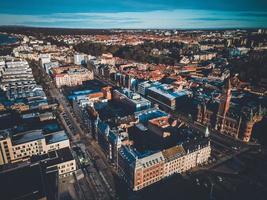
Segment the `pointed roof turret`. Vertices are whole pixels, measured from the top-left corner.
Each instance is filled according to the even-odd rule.
[[[210,133],[208,127],[208,125],[205,130],[205,137],[209,137]]]
[[[252,107],[250,110],[250,120],[253,120],[254,114]]]

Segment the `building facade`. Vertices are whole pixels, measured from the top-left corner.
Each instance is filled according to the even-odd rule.
[[[137,191],[142,189],[163,179],[177,173],[182,173],[207,162],[211,155],[211,151],[210,142],[208,138],[204,138],[197,142],[192,142],[192,141],[163,150],[153,154],[143,155],[138,152],[134,149],[128,146],[122,146],[119,151],[118,160],[118,173],[133,191]]]
[[[68,86],[73,86],[82,85],[83,82],[88,80],[92,80],[93,78],[93,72],[92,72],[85,68],[78,66],[75,66],[71,67],[56,67],[51,69],[52,75],[52,76],[54,79],[57,87]]]
[[[113,96],[112,98],[116,101],[123,104],[128,110],[134,112],[149,109],[151,106],[151,102],[148,100],[142,97],[138,94],[131,91],[127,89],[122,89],[124,90],[113,90]]]
[[[204,125],[211,127],[217,130],[221,133],[231,136],[234,138],[239,138],[245,142],[249,142],[251,137],[252,131],[254,124],[262,120],[263,116],[263,110],[261,106],[252,108],[250,107],[242,107],[241,109],[237,109],[231,106],[231,91],[232,89],[230,79],[228,79],[224,88],[221,96],[219,102],[211,102],[198,104],[198,109],[196,121]]]
[[[0,165],[27,160],[31,158],[32,156],[45,154],[49,152],[53,151],[67,147],[70,147],[70,143],[65,131],[60,131],[52,133],[45,135],[43,134],[42,130],[34,130],[12,135],[8,133],[1,133],[0,144],[0,148],[1,152],[0,157]]]

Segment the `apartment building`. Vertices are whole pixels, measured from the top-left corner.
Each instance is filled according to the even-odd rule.
[[[27,61],[21,60],[11,60],[5,62],[5,65],[0,75],[1,79],[1,89],[3,89],[6,93],[6,94],[9,99],[13,99],[29,97],[34,95],[32,91],[36,86],[36,83],[33,76],[31,68],[29,66]]]
[[[185,157],[186,153],[184,149],[181,145],[178,145],[162,151],[162,153],[165,159],[164,170],[164,176],[167,177],[172,175],[176,173],[181,173],[185,171],[184,168],[185,164]]]
[[[186,172],[188,170],[206,162],[207,162],[211,154],[211,149],[209,141],[207,141],[207,142],[201,145],[200,143],[197,147],[198,148],[188,147],[184,148],[182,145],[178,145],[162,151],[165,160],[164,169],[164,176],[167,177],[172,175],[178,173]]]
[[[69,147],[65,147],[57,150],[51,151],[46,154],[41,155],[33,157],[32,156],[31,162],[45,162],[48,170],[54,168],[55,166],[58,170],[59,179],[70,175],[74,173],[74,170],[75,172],[77,168],[75,159],[74,158]]]
[[[139,83],[138,86],[138,93],[144,96],[149,100],[154,103],[159,105],[160,108],[167,111],[175,110],[177,107],[182,106],[182,105],[185,101],[188,95],[188,91],[184,90],[177,90],[171,85],[167,84],[163,84],[157,81],[153,82],[149,81],[144,81],[146,82]]]
[[[74,64],[77,65],[85,64],[87,59],[88,59],[87,55],[85,54],[74,54]]]
[[[164,158],[162,153],[160,152],[148,155],[141,155],[136,151],[130,147],[126,146],[122,146],[119,152],[118,163],[118,170],[119,174],[122,178],[129,186],[133,191],[137,191],[142,189],[148,186],[161,180],[164,176]]]
[[[57,87],[68,86],[73,86],[82,85],[83,82],[88,80],[92,80],[93,78],[93,72],[92,72],[85,68],[78,66],[68,66],[66,67],[55,67],[51,69],[52,76],[54,79]]]
[[[113,99],[118,102],[125,106],[126,106],[129,111],[134,112],[143,110],[148,109],[151,107],[151,102],[146,99],[142,97],[138,94],[131,91],[127,89],[122,89],[124,90],[113,90]]]
[[[44,134],[42,130],[34,130],[13,134],[9,133],[7,130],[0,133],[0,148],[1,152],[0,157],[0,165],[20,161],[27,160],[34,155],[39,155],[67,147],[70,147],[70,143],[65,131],[59,131],[47,134]]]
[[[182,173],[187,171],[199,165],[207,162],[211,154],[211,150],[209,138],[204,137],[197,140],[193,140],[185,141],[183,144],[174,146],[155,153],[142,153],[138,151],[134,148],[130,146],[122,146],[119,151],[118,160],[118,173],[133,191],[137,191],[142,189],[165,178],[177,173]]]
[[[47,99],[42,87],[38,86],[35,81],[32,72],[31,68],[29,66],[27,61],[23,60],[18,60],[12,59],[14,60],[6,60],[4,65],[0,71],[0,85],[1,89],[5,92],[6,95],[9,100],[14,100],[23,98],[24,99],[29,99],[29,101],[32,101],[32,99],[37,99],[38,97],[38,101],[35,101],[34,104],[38,106],[37,103],[39,100],[39,103],[47,103],[46,99]]]

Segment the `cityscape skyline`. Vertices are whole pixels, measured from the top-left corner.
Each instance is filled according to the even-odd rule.
[[[267,88],[267,0],[74,0],[2,0],[0,4],[0,192],[2,200],[124,200],[128,199],[143,200],[181,199],[192,200],[239,200],[264,199],[267,195]]]
[[[107,2],[101,1],[89,1],[80,0],[73,2],[60,0],[62,1],[52,2],[50,0],[36,3],[35,1],[23,1],[1,2],[0,13],[0,25],[32,26],[37,27],[50,27],[73,28],[115,28],[136,29],[140,28],[173,29],[197,29],[220,28],[263,28],[267,27],[267,3],[261,0],[253,1],[249,0],[245,1],[239,1],[231,2],[227,0],[215,2],[209,1],[202,2],[193,0],[189,1],[182,0],[178,1],[169,0],[165,1],[158,0],[153,2],[149,1],[144,2],[140,1],[111,1]]]

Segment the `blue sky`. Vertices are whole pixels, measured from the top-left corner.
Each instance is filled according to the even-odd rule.
[[[180,29],[195,28],[244,28],[267,27],[267,0],[0,0],[0,25],[18,25],[31,26],[54,27],[85,28],[176,28]]]

